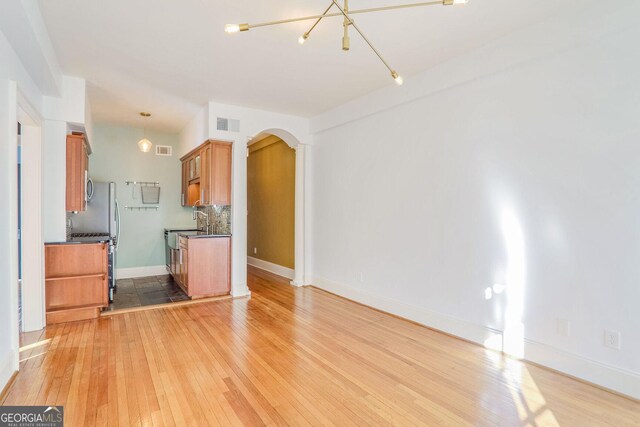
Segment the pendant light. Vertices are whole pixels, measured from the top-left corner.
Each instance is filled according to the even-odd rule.
[[[143,129],[143,139],[142,139],[138,142],[138,146],[141,152],[146,153],[150,151],[152,147],[153,144],[146,137],[146,126],[144,126]],[[144,118],[148,118],[152,115],[151,114],[147,112],[140,112],[140,116]]]

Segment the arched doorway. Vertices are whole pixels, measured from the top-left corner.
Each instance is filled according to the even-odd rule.
[[[291,284],[295,286],[305,286],[305,220],[304,216],[305,196],[305,145],[301,143],[296,137],[286,130],[274,128],[263,130],[250,139],[247,144],[249,146],[270,136],[276,136],[290,147],[295,150],[295,162],[294,221],[294,272]],[[251,256],[251,248],[247,246],[248,255]]]

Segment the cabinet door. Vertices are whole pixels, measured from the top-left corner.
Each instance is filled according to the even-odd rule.
[[[231,161],[232,155],[231,151],[232,147],[231,144],[221,143],[212,143],[211,180],[212,189],[211,194],[211,204],[220,205],[231,205]]]
[[[195,156],[193,156],[188,159],[189,164],[189,178],[188,176],[189,181],[190,181],[196,178],[196,165]]]
[[[70,245],[60,244],[45,244],[45,302],[47,311],[67,308],[71,309],[83,306],[91,306],[102,307],[108,305],[108,270],[107,245],[102,243],[95,244]]]
[[[182,250],[178,249],[173,251],[175,259],[175,267],[174,278],[181,286],[182,284],[182,256],[181,251]]]
[[[188,293],[189,284],[188,269],[188,256],[189,256],[187,248],[181,248],[182,256],[181,275],[181,279],[183,287],[187,290],[187,295]]]
[[[83,179],[81,184],[82,204],[82,210],[86,212],[88,199],[87,194],[87,188],[89,176],[89,162],[87,144],[83,141],[82,146],[82,155],[81,159],[82,167],[81,166]]]
[[[87,150],[85,144],[83,135],[68,135],[66,143],[66,211],[82,211],[86,210],[86,202],[85,198],[86,192],[86,174],[88,161]]]
[[[191,239],[189,242],[189,250],[188,261],[189,265],[188,278],[189,282],[188,291],[188,295],[195,298],[200,297],[223,295],[229,294],[230,290],[231,264],[231,239],[228,237],[216,237],[212,238]]]
[[[183,206],[187,206],[187,199],[188,177],[188,160],[186,160],[182,162],[182,182],[181,205]]]
[[[170,273],[174,278],[175,280],[176,270],[176,260],[175,251],[174,249],[170,249]]]
[[[201,154],[196,154],[194,157],[194,165],[195,173],[193,177],[193,179],[198,179],[201,175]]]
[[[202,200],[201,204],[206,206],[211,204],[211,145],[207,143],[203,148],[201,152],[201,172],[200,176],[201,200]]]

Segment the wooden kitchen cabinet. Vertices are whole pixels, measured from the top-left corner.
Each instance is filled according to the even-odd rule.
[[[210,204],[215,205],[231,205],[231,175],[232,147],[230,144],[218,142],[211,142],[212,147],[210,163],[211,163],[211,179]]]
[[[47,324],[59,323],[78,320],[84,320],[98,317],[102,308],[108,306],[108,245],[104,243],[92,243],[88,244],[45,244],[45,303]]]
[[[182,206],[188,206],[187,194],[188,186],[188,162],[183,161],[182,164],[182,176],[181,174],[182,185],[181,202]]]
[[[206,144],[201,150],[201,162],[202,162],[200,174],[200,185],[202,200],[201,204],[205,206],[213,204],[211,202],[211,144]]]
[[[179,262],[179,283],[183,285],[184,289],[188,287],[188,239],[185,237],[179,237],[179,250],[178,254]]]
[[[88,158],[89,154],[88,146],[84,135],[68,135],[66,142],[66,211],[72,212],[86,211],[87,197],[88,166],[89,162]]]
[[[231,205],[231,178],[232,144],[224,142],[209,140],[182,158],[182,206],[193,206],[197,201],[197,206],[216,205]]]
[[[173,278],[191,299],[213,296],[228,295],[230,291],[231,271],[231,237],[218,237],[190,238],[179,236],[179,249],[175,251],[177,263],[174,274],[172,269]]]

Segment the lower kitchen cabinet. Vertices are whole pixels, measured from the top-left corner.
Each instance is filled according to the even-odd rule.
[[[98,317],[102,308],[108,306],[108,245],[104,243],[90,243],[86,244],[45,244],[45,296],[47,324],[60,323],[69,321],[84,320]]]
[[[171,262],[171,272],[175,280],[191,299],[213,296],[228,295],[230,291],[231,269],[231,237],[210,237],[190,238],[179,236],[178,248],[172,253]]]

